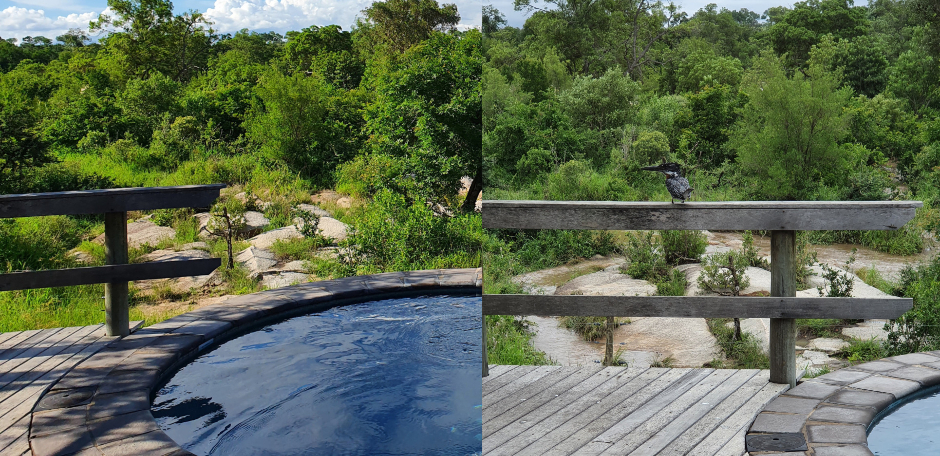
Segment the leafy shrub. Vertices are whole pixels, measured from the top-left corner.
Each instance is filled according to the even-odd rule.
[[[623,272],[633,278],[653,282],[657,282],[666,278],[669,271],[669,267],[662,252],[661,244],[653,239],[653,232],[627,233],[627,241],[624,247],[624,252],[630,261]]]
[[[606,337],[607,333],[607,317],[575,316],[566,316],[561,319],[562,326],[573,331],[579,335],[586,341],[594,341]],[[620,319],[616,319],[612,330],[623,324],[627,324],[630,320]]]
[[[886,357],[888,354],[883,343],[873,338],[866,340],[855,338],[850,339],[850,345],[842,349],[841,353],[853,364],[862,363],[879,359]]]
[[[711,333],[715,336],[718,344],[725,356],[729,359],[729,363],[723,363],[723,368],[754,369],[769,369],[769,358],[763,351],[760,341],[750,333],[743,333],[739,339],[734,338],[734,329],[727,327],[728,319],[708,319],[707,324]]]
[[[708,244],[706,236],[701,231],[693,230],[665,230],[659,232],[660,239],[665,257],[665,261],[671,265],[675,265],[699,262],[702,254],[704,254]]]
[[[749,266],[763,268],[761,269],[770,270],[770,265],[767,260],[761,257],[758,251],[753,244],[754,240],[751,231],[745,231],[742,236],[742,248],[741,253],[745,258]]]
[[[888,338],[885,345],[889,356],[936,349],[940,348],[940,256],[936,256],[929,263],[921,265],[916,268],[908,266],[901,271],[899,285],[895,295],[913,298],[913,307],[900,317],[887,323],[885,329],[889,331]]]
[[[656,283],[657,291],[657,295],[662,296],[684,296],[688,285],[688,281],[684,273],[676,269],[673,269],[667,280],[661,281]]]
[[[545,198],[551,200],[570,200],[597,201],[624,200],[631,194],[630,189],[625,180],[615,175],[597,173],[588,162],[580,160],[572,160],[560,166],[556,172],[549,175],[545,189]]]
[[[488,315],[484,317],[486,327],[486,335],[487,361],[491,364],[524,365],[543,365],[552,364],[551,360],[547,358],[544,353],[534,349],[530,343],[533,333],[527,321],[510,316]]]

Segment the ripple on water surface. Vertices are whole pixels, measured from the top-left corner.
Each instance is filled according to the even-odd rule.
[[[481,452],[482,415],[480,369],[481,297],[445,297],[441,296],[377,301],[340,307],[274,324],[223,343],[179,370],[158,393],[151,409],[160,427],[185,449],[200,455],[425,455],[467,455]]]
[[[884,456],[934,456],[940,453],[937,443],[940,443],[940,389],[935,387],[917,394],[915,399],[905,402],[875,423],[868,435],[868,447],[875,455]]]

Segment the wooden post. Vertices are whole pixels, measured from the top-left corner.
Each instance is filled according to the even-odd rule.
[[[603,365],[606,366],[614,366],[613,340],[614,316],[606,316],[606,340],[605,355]]]
[[[770,318],[770,382],[795,386],[796,378],[795,348],[796,336],[796,320],[791,318]],[[792,230],[776,230],[771,232],[771,297],[794,297],[796,293],[796,250],[796,232]]]
[[[486,315],[482,315],[482,376],[484,377],[488,376],[488,369],[487,348],[486,325]]]
[[[105,283],[106,330],[107,336],[129,336],[129,318],[128,281],[113,281]],[[127,212],[107,212],[105,216],[105,250],[107,265],[128,264],[127,224]]]

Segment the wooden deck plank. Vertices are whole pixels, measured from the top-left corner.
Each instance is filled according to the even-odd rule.
[[[7,340],[8,340],[18,335],[22,331],[13,331],[9,332],[4,332],[0,333],[0,351],[7,348],[6,344]]]
[[[499,429],[515,419],[528,413],[572,388],[576,387],[604,369],[599,366],[578,369],[575,373],[563,368],[551,374],[557,378],[546,378],[545,381],[530,385],[515,394],[514,398],[524,399],[524,404],[513,401],[498,401],[485,407],[483,415],[484,425],[483,435],[487,435]],[[606,377],[598,376],[597,384]]]
[[[692,449],[689,454],[706,455],[723,454],[719,452],[733,439],[739,437],[743,444],[744,438],[742,434],[764,406],[782,392],[790,387],[787,385],[781,384],[767,383],[762,389],[724,421],[701,442]]]
[[[23,454],[23,450],[29,450],[28,438],[28,434],[30,422],[30,416],[28,412],[12,425],[8,427],[0,433],[0,454],[5,455]]]
[[[755,375],[695,422],[688,430],[658,453],[663,456],[677,456],[689,454],[693,447],[700,443],[723,422],[768,384],[769,378],[769,370],[758,370]]]
[[[39,352],[11,370],[0,373],[0,404],[2,404],[3,396],[3,392],[8,389],[14,389],[23,382],[14,383],[19,379],[31,373],[41,372],[45,370],[43,364],[51,358],[89,335],[97,329],[94,325],[93,326],[77,327],[77,330],[72,332],[57,343],[50,346]],[[28,382],[32,380],[24,380]],[[6,388],[9,384],[10,388]]]
[[[28,385],[18,390],[8,398],[0,409],[0,432],[4,431],[15,423],[21,416],[28,416],[36,402],[40,398],[42,393],[50,387],[69,370],[77,364],[103,348],[116,338],[103,336],[95,340],[87,339],[80,344],[84,346],[78,353],[61,355],[64,360],[53,369],[45,373],[40,377]]]
[[[617,388],[613,391],[597,388],[541,422],[529,432],[527,436],[538,436],[536,441],[528,441],[529,445],[520,451],[520,454],[543,455],[551,452],[569,454],[564,447],[577,439],[582,438],[584,434],[593,432],[595,427],[603,427],[588,438],[587,442],[610,425],[597,422],[605,413],[614,408],[622,406],[625,402],[645,394],[655,395],[683,376],[682,370],[670,369],[655,369],[651,368],[623,384],[613,384]],[[583,444],[577,444],[578,449]],[[632,409],[628,403],[627,408]]]
[[[654,427],[650,425],[653,420],[643,425],[646,429],[640,428],[630,434],[629,438],[614,443],[605,453],[618,452],[637,456],[650,455],[658,455],[669,443],[678,438],[700,419],[756,374],[758,370],[736,370],[731,372],[716,385],[703,397],[690,397],[691,391],[683,396],[684,401],[673,402],[659,417],[662,421]],[[729,371],[718,370],[715,374]]]
[[[584,428],[572,438],[552,450],[564,450],[564,454],[598,454],[616,440],[622,438],[650,419],[657,413],[708,377],[715,374],[713,369],[675,369],[682,371],[683,375],[665,388],[659,391],[641,392],[623,402],[620,407],[614,407],[606,412],[597,420]],[[607,429],[599,429],[601,424]]]
[[[483,391],[482,391],[484,398],[488,394],[494,391],[524,375],[536,369],[539,366],[515,366],[514,368],[493,379],[490,381],[483,384]]]
[[[10,357],[0,364],[0,373],[10,372],[33,356],[50,347],[73,332],[77,331],[80,327],[72,327],[68,328],[59,328],[44,330],[25,341],[17,345],[14,350],[10,351]]]
[[[0,374],[0,408],[4,407],[4,401],[11,396],[18,390],[26,386],[54,369],[63,361],[72,355],[79,352],[84,346],[104,336],[103,325],[83,327],[69,335],[58,344],[45,350],[41,353],[23,363],[12,371]]]
[[[491,401],[497,401],[507,399],[519,402],[514,396],[514,393],[528,385],[539,380],[557,370],[561,369],[561,366],[538,366],[537,368],[518,378],[514,381],[488,393],[484,392],[483,399]]]
[[[514,418],[512,421],[491,432],[487,431],[503,423],[489,423],[484,418],[484,452],[490,448],[494,449],[511,440],[510,448],[520,449],[533,442],[565,421],[559,418],[567,414],[573,416],[598,398],[605,397],[641,375],[644,382],[650,381],[663,374],[664,370],[648,373],[647,369],[608,367],[595,374],[584,381],[562,392],[555,397],[531,411],[520,415],[529,404],[518,404],[519,412],[514,408],[504,414],[502,419]],[[484,414],[488,406],[484,402]]]
[[[21,344],[27,344],[29,340],[42,340],[40,339],[32,339],[37,336],[41,338],[48,336],[48,331],[55,331],[53,330],[31,330],[19,332],[18,335],[8,340],[4,345],[3,350],[0,354],[0,362],[7,360],[15,356],[15,354],[26,348],[21,346]]]
[[[716,388],[733,376],[736,371],[730,370],[716,370],[690,387],[687,391],[677,395],[673,393],[657,397],[646,404],[651,410],[645,414],[639,409],[625,419],[596,438],[577,453],[582,454],[631,454],[635,449],[655,435],[672,421],[697,403]]]
[[[489,382],[503,374],[513,369],[518,366],[512,365],[489,365],[489,375],[483,378],[483,385]]]

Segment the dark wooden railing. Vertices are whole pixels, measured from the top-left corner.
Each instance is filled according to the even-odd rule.
[[[106,266],[19,272],[0,274],[0,291],[4,291],[101,283],[105,283],[106,327],[108,336],[125,336],[129,334],[128,281],[192,276],[209,274],[221,265],[221,258],[128,264],[127,211],[193,207],[208,207],[217,199],[224,184],[169,187],[134,188],[8,195],[0,195],[0,218],[12,218],[56,215],[105,214],[105,240]]]
[[[918,201],[864,202],[693,202],[676,204],[652,202],[510,201],[486,200],[483,204],[483,224],[485,228],[520,229],[669,230],[771,230],[771,297],[734,297],[712,296],[676,297],[650,296],[552,296],[530,295],[483,295],[483,315],[538,315],[685,317],[710,318],[727,317],[750,318],[770,318],[770,382],[794,385],[797,379],[795,362],[796,318],[896,318],[912,307],[912,300],[905,298],[796,298],[796,230],[896,230],[912,219],[922,203]],[[487,375],[484,326],[483,376]]]

